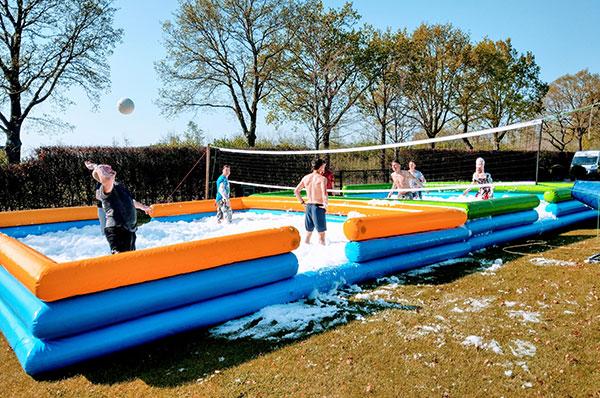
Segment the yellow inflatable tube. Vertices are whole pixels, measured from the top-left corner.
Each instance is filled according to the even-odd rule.
[[[0,233],[0,263],[35,295],[45,301],[53,301],[73,296],[95,292],[201,270],[241,261],[290,252],[299,246],[300,236],[295,228],[288,226],[208,239],[200,240],[129,252],[62,263],[57,263],[16,240]]]

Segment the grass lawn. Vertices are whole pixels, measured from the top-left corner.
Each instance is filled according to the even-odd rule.
[[[348,294],[346,300],[348,321],[293,340],[227,340],[211,337],[207,331],[197,331],[72,367],[35,381],[23,372],[4,338],[0,338],[0,390],[5,397],[134,397],[157,396],[192,397],[328,397],[380,396],[384,397],[555,396],[600,397],[600,264],[585,264],[584,259],[600,250],[595,224],[587,224],[578,229],[527,244],[521,242],[504,249],[490,249],[460,263],[432,268],[428,272],[397,276],[363,286],[360,294]],[[499,260],[503,266],[485,269]]]

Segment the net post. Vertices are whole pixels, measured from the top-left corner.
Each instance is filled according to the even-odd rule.
[[[535,185],[538,185],[539,181],[539,165],[540,161],[541,145],[542,141],[543,127],[544,123],[543,120],[540,124],[539,128],[538,139],[538,143],[536,159],[536,168],[535,181]]]
[[[207,144],[205,150],[206,151],[205,156],[205,193],[204,200],[209,199],[209,189],[210,167],[210,144]]]
[[[591,106],[590,111],[588,123],[588,140],[592,139],[591,138],[591,133],[593,114],[594,108],[596,104],[597,103],[593,103]]]

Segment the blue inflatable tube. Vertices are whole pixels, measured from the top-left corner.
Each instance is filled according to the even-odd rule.
[[[471,238],[468,242],[470,244],[472,251],[478,250],[496,245],[500,245],[512,241],[535,235],[539,235],[541,232],[541,227],[537,222],[532,224],[526,225],[513,228],[496,231],[489,234],[478,235]]]
[[[539,216],[535,210],[528,210],[514,213],[510,213],[489,217],[479,218],[467,221],[464,226],[470,230],[472,235],[477,235],[494,231],[525,225],[531,224],[537,221]]]
[[[62,337],[105,326],[152,313],[201,301],[289,278],[295,275],[298,269],[298,260],[293,253],[279,255],[241,262],[196,272],[100,292],[47,303],[40,300],[13,278],[4,268],[0,266],[0,298],[20,320],[30,335],[44,339]]]
[[[571,214],[555,219],[544,219],[532,224],[498,231],[485,235],[480,235],[470,238],[468,242],[470,244],[473,251],[479,250],[484,248],[502,244],[521,239],[534,236],[538,236],[544,233],[567,227],[580,222],[588,221],[597,217],[597,212],[590,210]]]
[[[438,246],[449,243],[464,241],[469,238],[469,231],[463,227],[412,234],[386,238],[375,239],[363,241],[352,241],[347,243],[345,247],[345,254],[349,261],[356,262],[362,262],[378,258],[385,257],[410,251],[424,249],[430,247]]]
[[[584,211],[589,209],[587,206],[576,200],[571,200],[567,201],[554,203],[551,203],[546,206],[546,211],[549,212],[558,217],[565,215],[579,212]]]
[[[577,180],[572,189],[572,197],[581,202],[594,209],[600,209],[600,181],[581,181]]]
[[[350,263],[318,271],[301,274],[286,280],[185,306],[144,316],[120,323],[69,337],[45,341],[32,336],[4,302],[0,300],[0,326],[26,372],[30,374],[36,374],[67,366],[81,361],[111,353],[195,328],[207,327],[249,314],[270,305],[284,303],[307,297],[315,290],[326,291],[346,283],[355,283],[465,255],[469,252],[470,248],[466,242],[456,243],[362,263]]]
[[[598,218],[600,213],[597,211],[588,209],[584,211],[570,214],[560,217],[556,220],[548,219],[541,220],[540,222],[542,230],[542,233],[545,233],[572,226],[574,224],[587,221],[593,220]]]

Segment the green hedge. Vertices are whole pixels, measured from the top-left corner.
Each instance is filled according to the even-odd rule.
[[[94,189],[96,184],[91,175],[84,165],[84,160],[89,159],[97,163],[109,163],[117,172],[117,180],[125,183],[137,200],[150,204],[171,201],[202,199],[204,194],[205,162],[201,160],[172,198],[168,197],[204,152],[204,147],[188,146],[155,146],[149,147],[118,148],[114,147],[48,147],[38,149],[33,159],[18,165],[0,165],[0,211],[12,210],[89,205],[94,204]]]

